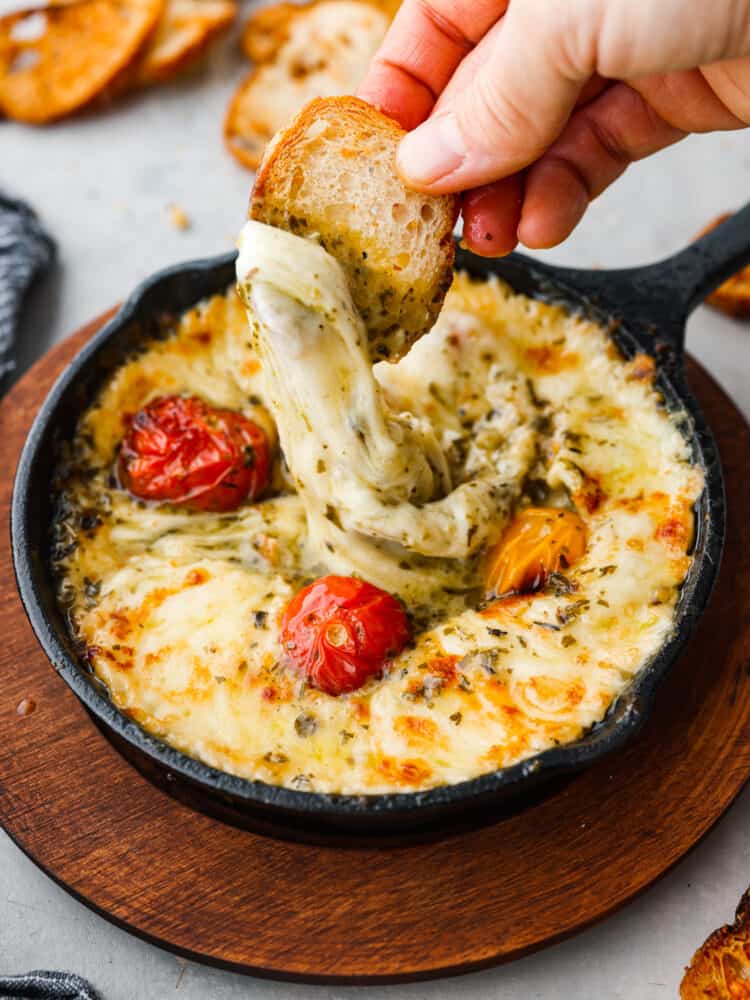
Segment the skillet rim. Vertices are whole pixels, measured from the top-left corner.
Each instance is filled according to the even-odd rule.
[[[11,536],[14,571],[22,603],[38,642],[51,664],[108,735],[107,730],[162,769],[168,781],[178,775],[190,784],[242,807],[332,823],[379,817],[408,820],[519,797],[543,781],[579,771],[622,747],[633,737],[649,716],[658,686],[675,663],[709,601],[718,572],[725,534],[725,506],[723,476],[716,443],[703,415],[684,378],[684,360],[679,345],[672,342],[664,365],[657,346],[623,324],[611,334],[626,354],[640,347],[657,360],[658,384],[669,408],[681,407],[686,419],[681,429],[705,475],[704,491],[696,505],[695,560],[682,587],[669,637],[610,706],[604,718],[574,742],[543,751],[512,766],[449,785],[419,791],[361,795],[308,792],[234,776],[192,758],[155,737],[121,713],[95,680],[95,675],[70,652],[70,640],[47,615],[39,590],[40,577],[52,578],[46,542],[43,553],[33,548],[29,523],[29,493],[38,485],[35,470],[40,449],[53,433],[56,413],[66,394],[96,360],[105,347],[137,319],[145,299],[169,291],[169,281],[193,273],[213,280],[214,290],[198,296],[194,301],[222,290],[237,253],[232,253],[178,264],[159,271],[139,284],[113,318],[89,341],[56,380],[35,417],[20,456],[11,499]],[[457,265],[479,279],[495,273],[516,288],[507,268],[524,274],[534,288],[520,290],[541,300],[552,301],[599,321],[611,319],[578,289],[555,279],[555,270],[518,255],[491,261],[460,252]]]

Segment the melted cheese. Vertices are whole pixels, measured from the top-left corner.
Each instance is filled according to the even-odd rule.
[[[292,371],[267,371],[273,359],[257,335],[249,337],[242,305],[233,291],[196,306],[116,372],[81,422],[74,447],[61,463],[55,556],[62,600],[83,652],[122,710],[172,745],[227,772],[301,789],[351,793],[406,791],[465,780],[576,738],[597,721],[669,635],[680,585],[689,569],[693,506],[703,486],[674,418],[666,412],[641,361],[624,362],[599,327],[513,293],[497,281],[480,284],[458,275],[437,326],[397,365],[357,365],[357,323],[338,284],[296,289],[295,328],[274,318],[295,287],[265,259],[275,279],[252,289],[252,303],[269,336],[290,338],[287,348],[315,361],[308,374],[320,390],[333,391],[314,326],[321,297],[335,287],[341,315],[326,331],[343,380],[340,430]],[[281,442],[297,481],[278,462],[271,496],[231,514],[194,513],[139,503],[114,486],[111,475],[126,416],[163,392],[191,393],[265,421],[288,397],[293,434],[280,425]],[[474,550],[466,531],[455,543],[466,558],[409,550],[395,534],[387,503],[382,518],[374,515],[379,471],[356,449],[357,469],[340,460],[341,448],[363,447],[345,416],[358,406],[382,437],[376,457],[388,471],[410,532],[426,530],[409,519],[440,504],[461,531],[460,505],[451,499],[464,483],[507,482],[509,504],[496,503],[494,514],[501,523],[511,505],[543,492],[545,503],[573,504],[586,521],[589,542],[583,559],[547,592],[483,606],[479,589],[483,543]],[[321,573],[362,571],[404,596],[414,624],[414,643],[358,692],[334,698],[306,686],[285,660],[278,635],[279,618],[292,592]],[[330,476],[317,472],[323,440],[337,450]],[[319,536],[309,530],[305,507],[323,507]],[[408,503],[411,484],[417,484],[421,506]],[[295,250],[295,270],[307,248]],[[305,421],[322,434],[314,441]],[[480,526],[488,540],[497,530]]]
[[[532,401],[525,380],[513,376],[487,381],[482,425],[463,469],[453,475],[431,422],[408,411],[393,407],[375,377],[368,353],[366,328],[355,310],[341,265],[317,244],[251,220],[242,230],[237,271],[265,375],[267,396],[277,424],[284,453],[307,512],[310,536],[322,560],[343,549],[345,563],[366,578],[407,598],[440,585],[460,586],[465,576],[465,561],[500,535],[536,451]],[[440,566],[403,567],[413,554],[441,560]]]

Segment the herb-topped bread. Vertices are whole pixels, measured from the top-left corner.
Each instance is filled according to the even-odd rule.
[[[395,155],[403,130],[393,121],[354,96],[314,100],[272,141],[259,168],[250,203],[250,218],[307,237],[314,237],[344,268],[355,305],[363,319],[368,332],[371,358],[397,360],[435,323],[453,276],[454,244],[452,233],[459,205],[455,196],[432,197],[409,190],[395,171]]]

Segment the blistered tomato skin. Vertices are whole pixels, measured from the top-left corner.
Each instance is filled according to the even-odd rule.
[[[490,551],[485,581],[487,595],[497,597],[510,594],[533,593],[544,586],[551,573],[567,569],[583,556],[587,542],[586,525],[577,513],[563,509],[536,507],[529,507],[515,517],[496,546]]]
[[[398,600],[390,594],[358,578],[326,575],[299,591],[290,601],[283,616],[281,628],[282,643],[290,662],[315,687],[333,696],[356,690],[363,685],[369,677],[379,672],[387,660],[400,652],[409,640],[410,632],[404,608]]]
[[[121,485],[137,498],[154,502],[169,503],[203,511],[225,512],[237,509],[246,499],[257,500],[268,484],[270,460],[268,440],[262,428],[238,412],[211,407],[197,397],[164,396],[153,400],[133,417],[121,447],[118,463],[118,474]]]

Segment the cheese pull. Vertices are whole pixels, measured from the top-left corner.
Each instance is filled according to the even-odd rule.
[[[238,264],[239,285],[249,309],[255,347],[260,356],[285,456],[300,492],[332,503],[345,486],[393,502],[423,503],[451,490],[447,465],[432,428],[407,413],[390,413],[372,373],[363,322],[354,308],[343,271],[333,257],[315,243],[251,220],[242,231]]]
[[[524,426],[531,404],[517,405],[527,388],[515,386],[514,406],[499,405],[494,416],[498,433],[487,437],[495,444],[472,456],[470,476],[454,484],[441,445],[428,422],[407,412],[393,412],[372,370],[363,321],[356,311],[340,264],[316,243],[251,220],[242,230],[237,271],[240,291],[247,306],[255,347],[262,361],[268,401],[277,422],[282,449],[307,513],[311,538],[320,549],[321,559],[330,564],[331,553],[345,548],[345,561],[372,581],[386,587],[387,561],[397,568],[405,552],[438,559],[466,560],[496,538],[516,497],[518,477],[506,477],[499,456],[507,433]],[[367,550],[365,539],[378,543],[377,551]],[[529,462],[534,454],[531,436],[527,448]]]

